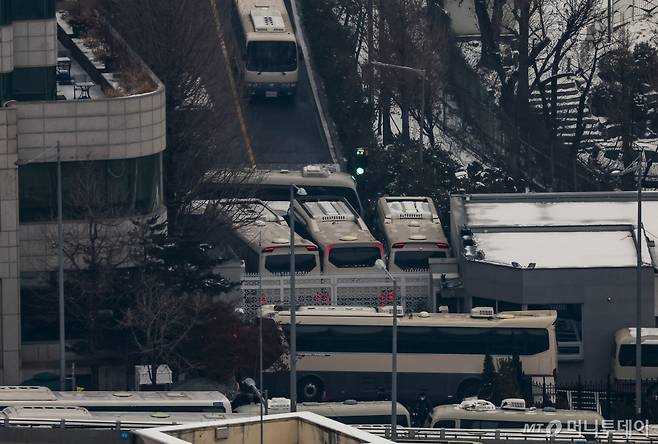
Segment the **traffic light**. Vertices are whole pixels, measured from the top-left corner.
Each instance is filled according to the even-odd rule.
[[[364,174],[366,170],[368,162],[368,149],[363,147],[357,147],[355,151],[354,172],[356,176],[360,176]]]

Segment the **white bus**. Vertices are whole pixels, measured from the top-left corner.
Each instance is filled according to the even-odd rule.
[[[217,391],[176,391],[130,392],[119,391],[115,392],[103,391],[51,391],[48,387],[32,386],[0,386],[0,409],[15,406],[49,406],[53,407],[64,406],[72,406],[83,407],[91,411],[174,412],[202,412],[231,413],[231,403],[225,395]]]
[[[345,424],[382,425],[390,424],[392,411],[390,401],[357,401],[352,399],[341,402],[303,402],[297,404],[297,411],[306,411],[318,414]],[[286,413],[290,412],[290,400],[285,398],[273,398],[268,401],[268,414]],[[404,427],[409,427],[411,423],[410,413],[402,404],[397,403],[397,424]],[[240,406],[235,409],[236,413],[257,416],[260,412],[260,404],[249,404]]]
[[[582,431],[593,431],[603,426],[603,417],[595,411],[547,408],[541,409],[525,407],[525,401],[521,399],[502,400],[501,407],[495,407],[490,401],[476,399],[464,401],[458,404],[436,406],[428,416],[425,426],[433,428],[462,429],[531,429],[543,432],[545,425],[559,423],[562,428]],[[538,430],[534,426],[540,425]]]
[[[614,337],[614,341],[612,359],[612,371],[611,376],[614,381],[635,381],[636,345],[636,328],[624,328],[617,331]],[[642,328],[641,348],[642,376],[642,380],[654,380],[658,379],[658,328]]]
[[[381,231],[385,238],[388,260],[388,269],[393,272],[428,270],[430,258],[446,258],[450,256],[450,250],[448,242],[443,230],[439,216],[432,200],[427,197],[387,197],[379,198],[377,205],[377,212]]]
[[[281,274],[290,272],[290,228],[283,218],[265,203],[257,199],[226,199],[218,201],[196,201],[193,205],[197,213],[203,213],[207,207],[211,212],[215,208],[220,208],[224,204],[229,208],[228,212],[233,219],[234,226],[232,235],[227,238],[225,246],[230,248],[234,256],[244,260],[246,273]],[[313,243],[295,234],[295,268],[298,273],[311,273],[320,271],[320,265],[318,247]]]
[[[323,273],[362,273],[366,271],[382,272],[375,267],[375,261],[384,257],[383,245],[373,237],[365,223],[358,214],[344,198],[329,197],[297,197],[293,208],[296,226],[300,233],[317,244],[321,253]]]
[[[241,61],[237,64],[241,73],[242,80],[246,93],[250,95],[264,95],[265,97],[292,96],[296,94],[298,78],[298,52],[296,38],[283,0],[234,0],[232,15],[232,22],[237,35]]]
[[[438,400],[455,394],[460,398],[476,394],[479,389],[485,355],[490,354],[495,359],[519,355],[524,371],[528,376],[552,379],[557,367],[557,349],[554,324],[557,312],[548,310],[503,312],[494,315],[491,310],[475,308],[471,314],[430,313],[422,312],[398,317],[398,392],[401,400],[416,400],[422,391],[431,399]],[[301,401],[338,400],[347,398],[380,399],[390,391],[392,316],[390,308],[337,307],[300,307],[297,313],[298,395]],[[283,356],[267,373],[271,394],[285,393],[288,388],[288,373],[289,357]],[[290,313],[286,307],[270,306],[262,306],[261,312],[264,320],[273,321],[282,328],[286,337],[289,331]]]

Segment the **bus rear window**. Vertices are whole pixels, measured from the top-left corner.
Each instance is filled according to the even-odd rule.
[[[247,51],[247,70],[259,72],[287,72],[297,70],[297,50],[294,42],[285,41],[281,42],[271,41],[253,41],[248,44]]]
[[[290,269],[290,255],[271,255],[266,257],[265,262],[265,268],[272,273],[289,273]],[[316,266],[316,256],[311,254],[295,254],[295,268],[297,272],[311,272]]]
[[[377,259],[380,259],[380,250],[376,247],[344,247],[340,248],[332,248],[329,253],[329,262],[339,268],[373,267]]]
[[[429,258],[447,258],[447,251],[397,251],[394,255],[394,263],[400,268],[405,271],[419,269],[429,269]]]
[[[658,367],[658,345],[648,344],[643,344],[641,347],[642,356],[641,357],[642,367]],[[619,362],[620,366],[635,366],[636,361],[635,356],[635,344],[625,344],[620,346],[619,357]]]

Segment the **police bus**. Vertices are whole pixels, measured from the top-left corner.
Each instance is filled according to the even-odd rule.
[[[557,349],[554,324],[557,316],[555,311],[546,310],[502,312],[495,315],[490,307],[478,307],[469,314],[435,313],[421,312],[398,317],[398,392],[401,400],[414,400],[423,392],[431,399],[438,400],[453,394],[461,398],[478,393],[485,354],[491,355],[494,359],[505,358],[518,354],[526,375],[551,381],[557,367]],[[390,392],[392,313],[389,307],[337,307],[298,307],[297,316],[298,390],[300,401],[337,400],[348,398],[367,399],[380,399]],[[287,391],[289,356],[283,356],[267,373],[271,393]],[[261,314],[265,322],[274,322],[288,335],[290,320],[290,312],[288,307],[262,306]]]
[[[617,331],[614,338],[612,357],[612,372],[611,376],[614,381],[635,381],[636,348],[637,328],[624,328]],[[642,328],[641,346],[642,380],[658,380],[658,328]],[[658,392],[654,387],[653,391]]]
[[[366,271],[378,271],[375,265],[376,261],[384,256],[383,245],[372,236],[365,223],[358,214],[345,199],[327,196],[328,197],[298,197],[294,202],[293,212],[297,228],[302,235],[317,244],[321,252],[322,270],[326,273],[362,273]]]
[[[283,0],[234,0],[232,14],[233,26],[237,34],[238,45],[240,49],[240,60],[237,64],[246,93],[250,95],[264,95],[265,97],[292,96],[296,94],[298,78],[298,52],[296,38]]]
[[[429,258],[447,258],[450,254],[449,245],[441,224],[438,213],[432,200],[427,197],[391,197],[387,196],[379,198],[377,206],[377,212],[381,231],[385,238],[388,260],[388,269],[392,272],[427,270],[429,266]]]
[[[160,411],[167,412],[202,412],[231,413],[231,403],[225,395],[217,391],[142,391],[138,392],[122,391],[51,391],[48,387],[34,386],[0,386],[0,408],[15,406],[48,406],[52,407],[71,406],[83,407],[90,411],[117,411],[150,412]]]

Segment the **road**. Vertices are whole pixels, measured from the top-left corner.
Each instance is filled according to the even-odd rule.
[[[251,99],[244,108],[247,129],[251,138],[257,166],[261,168],[266,167],[290,167],[315,163],[332,163],[331,157],[323,136],[320,121],[313,97],[305,65],[300,60],[298,92],[295,99],[282,98],[274,99],[257,98]]]

